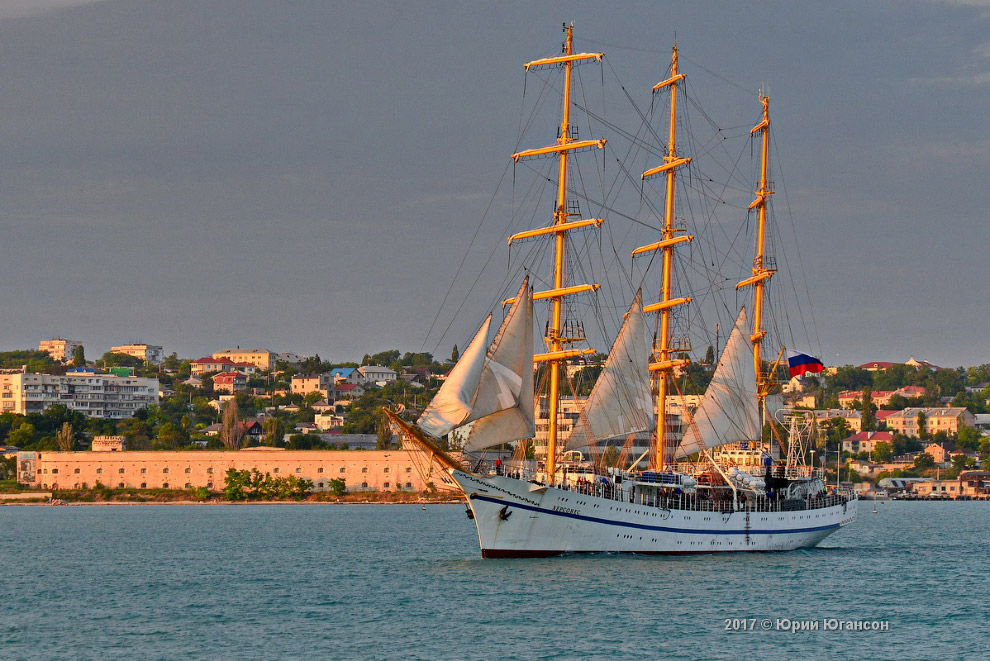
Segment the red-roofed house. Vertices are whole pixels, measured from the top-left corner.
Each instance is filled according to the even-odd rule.
[[[875,416],[878,423],[885,423],[886,419],[897,412],[893,410],[879,410],[875,412]]]
[[[881,361],[872,362],[863,364],[858,366],[859,369],[863,369],[869,371],[880,371],[888,369],[892,367],[896,363]]]
[[[354,398],[362,396],[365,392],[364,388],[360,385],[348,383],[342,383],[335,386],[335,391],[337,398]]]
[[[877,443],[881,442],[892,443],[893,439],[893,434],[889,432],[881,432],[861,431],[842,440],[842,448],[844,452],[849,452],[853,453],[862,452],[873,452]]]
[[[214,372],[230,372],[235,371],[234,362],[226,358],[219,358],[205,357],[190,362],[191,373],[195,375],[201,375]]]
[[[856,403],[861,402],[863,395],[862,391],[844,391],[839,393],[838,398],[840,407],[848,409],[853,408]],[[889,404],[890,398],[896,392],[892,391],[871,391],[870,397],[871,403],[875,406],[883,406]]]
[[[918,361],[912,356],[909,360],[905,362],[906,365],[918,368],[923,368],[927,369],[931,371],[936,371],[944,369],[926,360]]]
[[[925,388],[920,386],[904,386],[896,391],[896,394],[908,399],[922,397],[925,393]]]
[[[233,392],[246,390],[247,386],[247,375],[237,372],[222,372],[215,375],[212,380],[213,382],[214,390],[233,393]]]

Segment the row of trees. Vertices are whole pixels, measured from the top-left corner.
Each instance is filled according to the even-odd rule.
[[[227,500],[235,501],[256,500],[283,500],[290,499],[301,500],[313,489],[313,482],[305,478],[299,478],[293,475],[285,477],[273,477],[268,473],[261,474],[256,468],[250,471],[231,468],[226,473],[223,494]],[[346,489],[343,480],[331,480],[331,491],[336,495],[341,495]]]

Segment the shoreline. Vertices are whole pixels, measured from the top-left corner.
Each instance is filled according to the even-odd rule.
[[[461,500],[415,501],[300,501],[267,501],[263,500],[253,501],[198,501],[186,500],[164,501],[114,501],[65,501],[56,503],[48,502],[38,502],[12,501],[0,502],[0,506],[49,507],[94,506],[215,506],[284,505],[346,505],[404,505],[415,506],[438,505],[454,505],[461,504]]]
[[[216,493],[204,498],[183,491],[161,492],[152,494],[129,491],[118,493],[103,493],[95,494],[91,491],[25,492],[0,494],[0,506],[59,506],[94,505],[98,506],[113,505],[172,505],[191,506],[210,505],[214,506],[237,505],[386,505],[446,505],[462,503],[463,498],[458,496],[434,494],[398,494],[393,492],[379,493],[375,492],[347,494],[340,496],[330,496],[326,494],[314,494],[298,499],[257,499],[229,500]]]

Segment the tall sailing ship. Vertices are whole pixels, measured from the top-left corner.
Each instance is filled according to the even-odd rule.
[[[433,400],[414,424],[386,411],[404,446],[421,455],[429,481],[444,483],[465,495],[467,515],[476,523],[483,557],[529,557],[581,552],[698,553],[737,551],[781,551],[814,546],[856,517],[855,496],[825,482],[823,470],[805,464],[809,435],[800,414],[784,418],[789,433],[777,443],[786,451],[778,454],[764,437],[768,396],[773,392],[783,347],[774,362],[764,359],[765,289],[776,272],[766,258],[767,206],[773,191],[768,179],[769,137],[769,99],[761,94],[762,120],[749,132],[761,141],[761,164],[755,199],[748,208],[756,214],[756,241],[751,275],[734,286],[736,290],[752,289],[751,307],[741,307],[698,408],[680,421],[667,410],[677,372],[688,364],[686,345],[674,335],[675,313],[692,303],[692,296],[675,296],[675,249],[695,239],[677,224],[677,173],[693,159],[678,151],[677,93],[685,78],[674,47],[669,75],[652,89],[669,95],[669,124],[661,162],[641,173],[641,181],[662,178],[664,192],[659,240],[632,250],[632,257],[647,256],[659,262],[660,284],[657,299],[644,305],[642,292],[636,292],[599,376],[569,434],[562,438],[559,424],[566,363],[589,353],[581,324],[573,322],[565,307],[572,296],[596,292],[599,284],[570,282],[569,236],[573,231],[600,228],[603,218],[582,218],[569,196],[571,158],[579,152],[605,149],[605,139],[579,139],[571,122],[573,69],[580,64],[602,62],[603,53],[574,53],[572,27],[566,25],[562,54],[525,63],[526,71],[562,69],[562,115],[555,144],[512,154],[514,162],[537,158],[556,158],[556,202],[551,224],[515,234],[508,241],[545,239],[553,242],[552,271],[546,289],[535,291],[527,275],[515,295],[502,303],[506,312],[491,343],[487,340],[493,317],[488,315]],[[543,461],[472,461],[472,454],[517,441],[527,446],[535,436],[537,408],[544,408],[548,434]],[[633,460],[584,462],[581,452],[608,440],[649,433],[648,449]],[[548,316],[542,333],[546,352],[534,353],[534,301],[546,301]],[[466,460],[453,457],[441,440],[454,431],[462,438]],[[534,372],[539,372],[545,393],[538,396]],[[656,323],[650,344],[647,317]]]

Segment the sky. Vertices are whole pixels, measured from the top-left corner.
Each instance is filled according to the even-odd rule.
[[[468,281],[482,268],[478,245],[505,240],[500,221],[479,227],[518,140],[524,62],[559,50],[562,21],[574,22],[578,50],[601,50],[632,93],[645,95],[664,72],[675,37],[688,75],[723,115],[736,105],[743,125],[756,118],[758,89],[770,92],[779,172],[775,210],[785,210],[800,239],[800,264],[814,307],[815,348],[828,365],[921,358],[946,367],[990,363],[990,268],[986,252],[990,242],[990,0],[802,3],[784,2],[432,2],[5,0],[0,9],[0,350],[29,348],[52,336],[82,340],[91,359],[118,343],[145,341],[193,358],[232,346],[258,346],[343,361],[391,348],[448,355],[453,342],[464,346],[496,293],[480,283],[457,317],[444,296],[465,254]]]

